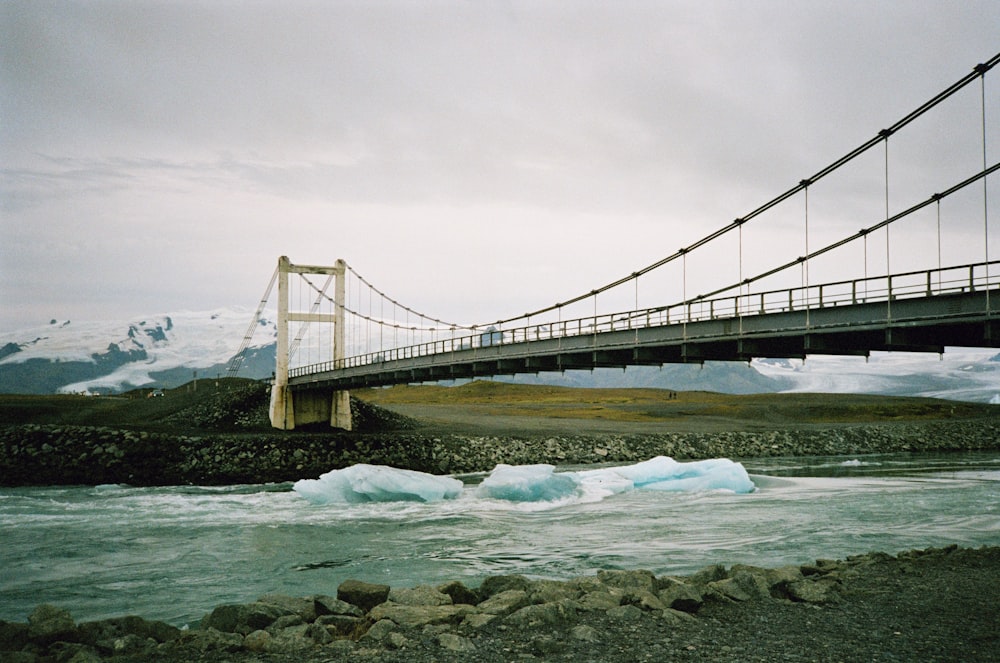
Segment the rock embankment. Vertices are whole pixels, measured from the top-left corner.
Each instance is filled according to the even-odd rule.
[[[52,485],[120,483],[134,485],[210,485],[277,482],[292,480],[361,462],[397,465],[401,467],[422,467],[428,465],[426,440],[408,435],[359,437],[336,433],[324,434],[211,433],[188,435],[87,426],[55,426],[30,424],[0,429],[0,482],[4,485]]]
[[[718,457],[741,458],[772,456],[980,450],[1000,448],[1000,421],[981,419],[975,420],[716,433],[665,433],[646,435],[593,435],[525,437],[444,435],[430,436],[411,430],[354,435],[343,433],[232,433],[178,434],[89,426],[20,425],[0,428],[0,485],[41,485],[123,483],[134,485],[221,484],[290,481],[363,462],[441,474],[488,471],[497,464],[635,462],[663,454],[680,460]]]
[[[498,463],[523,464],[543,462],[555,464],[584,464],[608,462],[636,462],[660,455],[686,460],[725,457],[737,459],[782,456],[863,454],[905,452],[934,452],[1000,449],[1000,420],[966,420],[922,423],[799,428],[782,430],[697,433],[670,432],[638,435],[561,436],[536,438],[447,436],[432,439],[433,471],[444,473],[487,471]]]
[[[623,652],[645,649],[654,658],[671,661],[676,654],[695,659],[703,647],[713,660],[728,660],[734,644],[721,645],[711,630],[722,618],[740,621],[753,614],[766,623],[771,610],[779,608],[820,621],[825,609],[834,615],[842,602],[851,603],[864,591],[862,578],[898,585],[892,576],[908,575],[915,582],[939,568],[965,574],[980,572],[984,595],[965,597],[992,615],[998,610],[998,593],[989,589],[1000,570],[1000,548],[970,550],[953,547],[891,555],[876,553],[774,569],[745,566],[710,566],[689,577],[657,576],[647,571],[603,570],[594,575],[566,581],[533,580],[517,575],[489,577],[475,590],[455,581],[434,587],[393,588],[348,579],[331,595],[297,597],[269,594],[251,603],[217,606],[194,628],[182,630],[167,624],[130,617],[75,624],[69,612],[50,605],[39,606],[24,623],[0,623],[0,660],[88,662],[113,657],[120,661],[279,660],[319,661],[368,659],[408,661],[453,660],[506,661],[516,659],[617,660]],[[939,597],[929,595],[912,602],[934,604]],[[878,626],[879,614],[872,614],[865,628]],[[706,637],[717,649],[707,652]],[[789,633],[790,638],[809,634]]]

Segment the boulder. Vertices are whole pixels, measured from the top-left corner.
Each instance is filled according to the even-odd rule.
[[[28,616],[28,635],[31,641],[43,645],[58,641],[75,641],[80,638],[73,619],[69,611],[49,604],[43,604],[36,607],[34,611]]]
[[[584,610],[605,611],[620,606],[624,597],[624,593],[620,590],[612,590],[608,588],[586,592],[579,600],[579,604]]]
[[[305,623],[300,615],[296,614],[288,614],[280,617],[274,621],[271,625],[267,627],[267,630],[273,634],[284,629],[290,628],[302,625]]]
[[[412,644],[411,640],[401,633],[393,631],[386,635],[383,641],[384,646],[390,649],[402,649]]]
[[[386,601],[390,592],[390,587],[386,585],[374,584],[356,580],[346,580],[339,585],[337,592],[337,599],[356,606],[365,612],[369,612],[374,607]]]
[[[291,612],[274,605],[256,602],[249,604],[227,604],[218,606],[201,621],[201,629],[213,629],[226,633],[235,633],[244,636],[256,630],[266,629],[274,623],[277,619]]]
[[[600,570],[597,574],[598,579],[605,585],[622,589],[638,589],[653,593],[656,589],[656,578],[652,572],[644,570]]]
[[[703,594],[695,586],[673,578],[661,578],[658,583],[660,587],[658,595],[661,601],[666,607],[690,613],[696,612],[703,603]]]
[[[688,578],[690,584],[702,586],[707,585],[712,582],[726,579],[728,576],[725,566],[720,564],[717,564],[704,567]]]
[[[566,582],[552,581],[535,581],[532,585],[529,591],[529,599],[531,603],[546,603],[553,602],[565,599],[574,600],[578,599],[581,594],[580,590]]]
[[[136,616],[127,616],[90,622],[81,623],[78,628],[83,642],[105,649],[117,639],[130,635],[136,636],[144,640],[151,639],[158,643],[168,642],[174,640],[180,636],[181,632],[178,628],[161,621],[149,620]]]
[[[0,620],[0,651],[7,652],[20,651],[29,641],[29,625],[25,623],[9,622]]]
[[[828,603],[837,601],[840,597],[836,581],[823,578],[819,580],[804,579],[787,585],[785,589],[786,596],[793,601],[811,603]]]
[[[364,624],[366,623],[364,617],[359,617],[347,615],[323,615],[318,617],[315,623],[324,627],[333,635],[337,637],[351,637],[360,632]]]
[[[319,595],[312,597],[317,615],[321,616],[328,615],[332,615],[356,617],[363,617],[364,612],[357,606],[336,598],[324,595]]]
[[[633,605],[645,611],[662,611],[668,607],[661,601],[657,595],[652,592],[642,589],[631,589],[625,591],[622,601],[623,604]]]
[[[729,578],[708,583],[709,590],[725,598],[737,601],[749,601],[770,598],[770,587],[767,581],[765,573],[756,573],[748,569],[741,569],[733,573]]]
[[[478,603],[479,599],[476,593],[467,587],[460,581],[452,581],[437,587],[438,591],[451,597],[453,604],[467,604],[474,605]]]
[[[579,625],[572,628],[569,634],[571,639],[582,642],[592,643],[596,643],[600,642],[599,632],[593,627],[588,625]]]
[[[87,647],[84,647],[75,651],[72,656],[68,659],[68,663],[103,663],[104,659],[95,651]]]
[[[480,586],[478,592],[480,600],[486,600],[496,595],[507,591],[514,590],[526,591],[530,588],[532,583],[525,576],[517,574],[512,575],[492,576],[485,579]]]
[[[442,592],[435,588],[427,586],[419,586],[411,588],[407,588],[391,589],[387,600],[400,605],[420,606],[435,605],[449,605],[453,603],[451,596]]]
[[[369,613],[369,618],[377,622],[381,620],[389,620],[402,627],[411,628],[437,624],[457,624],[467,615],[476,611],[472,606],[466,605],[412,606],[401,605],[390,602],[385,602],[372,609]]]
[[[243,646],[246,650],[257,653],[262,653],[268,650],[271,639],[271,634],[264,630],[257,630],[248,634],[244,637]]]
[[[169,647],[173,650],[192,650],[201,654],[235,653],[243,648],[244,637],[236,633],[223,632],[213,628],[203,628],[183,632],[180,637],[170,643]]]
[[[608,588],[595,576],[583,576],[573,578],[565,582],[564,584],[582,593],[594,591],[602,591]]]
[[[311,622],[315,620],[317,616],[317,610],[314,600],[310,598],[300,598],[277,594],[269,594],[259,598],[257,602],[276,606],[288,613],[298,614],[304,622]]]
[[[796,582],[801,581],[804,577],[799,566],[789,565],[766,571],[766,576],[774,594],[774,589],[779,589]]]
[[[267,642],[266,651],[270,653],[283,654],[295,654],[312,648],[317,644],[310,636],[309,629],[315,625],[300,624],[300,625],[283,629],[272,633]],[[316,627],[325,634],[327,642],[332,639],[323,627]]]
[[[483,613],[472,613],[465,616],[460,624],[464,627],[472,629],[479,629],[484,627],[498,618],[497,616]]]
[[[395,632],[398,627],[396,623],[388,619],[382,619],[375,622],[360,639],[363,641],[370,641],[378,643],[383,643],[391,632]]]
[[[554,626],[563,626],[575,620],[580,610],[579,606],[575,601],[564,599],[556,602],[536,604],[526,606],[509,615],[506,620],[509,623],[529,627],[536,627],[541,625]]]
[[[475,644],[468,638],[452,633],[442,633],[437,636],[437,643],[444,649],[455,652],[471,652],[476,650]]]
[[[840,562],[835,560],[823,559],[818,559],[812,564],[807,564],[800,566],[800,571],[804,576],[819,575],[825,575],[837,571],[841,567]]]
[[[135,655],[150,650],[156,646],[156,642],[151,639],[143,638],[134,634],[130,633],[115,639],[112,643],[112,651],[114,655]]]
[[[492,596],[478,605],[478,610],[484,613],[502,616],[508,615],[524,607],[529,604],[529,596],[526,591],[517,589],[510,589],[496,594]]]

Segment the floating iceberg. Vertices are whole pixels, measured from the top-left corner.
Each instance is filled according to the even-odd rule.
[[[718,490],[725,490],[737,493],[748,493],[754,491],[754,485],[743,466],[726,458],[721,458],[687,462],[678,462],[669,457],[660,456],[632,465],[596,471],[600,477],[600,473],[610,473],[612,477],[619,476],[632,482],[634,488],[638,489],[683,492]]]
[[[682,492],[727,491],[735,493],[751,493],[756,488],[742,465],[724,458],[690,462],[680,462],[661,456],[632,465],[592,470],[557,472],[555,466],[544,464],[513,466],[500,463],[474,490],[469,491],[468,497],[521,503],[554,502],[570,499],[589,501],[635,490],[649,490]],[[293,490],[301,497],[315,504],[350,504],[399,501],[426,502],[455,499],[462,495],[463,483],[457,479],[383,466],[360,464],[343,469],[330,471],[315,479],[302,479],[293,484]]]
[[[633,465],[575,472],[556,473],[552,465],[536,465],[520,466],[498,465],[476,490],[479,497],[521,502],[534,501],[549,501],[587,494],[605,496],[636,490],[649,490],[683,492],[694,492],[720,490],[743,494],[753,492],[755,487],[742,464],[724,458],[690,462],[678,462],[668,457],[659,456]]]
[[[462,493],[463,483],[454,478],[383,466],[359,464],[338,470],[333,470],[322,475],[317,479],[302,479],[293,484],[293,490],[307,500],[316,504],[408,501],[429,502],[456,498]]]
[[[499,463],[487,478],[483,480],[475,491],[479,497],[521,502],[551,501],[577,495],[579,491],[579,481],[573,473],[555,473],[555,466],[544,464],[513,466]]]

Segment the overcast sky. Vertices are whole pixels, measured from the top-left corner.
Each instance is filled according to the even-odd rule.
[[[0,17],[0,329],[17,329],[57,319],[129,318],[164,312],[256,305],[281,254],[298,263],[330,264],[339,257],[404,304],[448,319],[479,323],[556,303],[652,263],[778,195],[877,133],[1000,51],[1000,4],[994,0],[775,2],[297,2],[142,2],[3,0]],[[980,88],[977,82],[941,113],[890,143],[890,206],[894,212],[982,169]],[[810,244],[813,248],[877,222],[885,212],[884,152],[878,151],[837,182],[810,190]],[[745,249],[723,248],[690,266],[689,287],[696,290],[713,277],[735,282],[742,256],[744,276],[802,253],[803,202],[799,200],[744,229]],[[981,187],[977,198],[946,208],[945,262],[967,260],[957,249],[984,243]],[[1000,71],[985,78],[989,162],[1000,157]],[[639,282],[644,305],[680,299],[682,275],[675,271]],[[902,242],[893,252],[893,267],[938,255],[925,243],[911,249]],[[857,254],[837,261],[836,278],[859,276]],[[927,216],[900,237],[924,237],[932,228]]]

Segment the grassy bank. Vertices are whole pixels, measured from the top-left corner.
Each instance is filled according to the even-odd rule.
[[[355,397],[413,418],[429,426],[465,432],[530,432],[533,428],[541,432],[699,432],[778,429],[790,427],[937,421],[989,418],[1000,414],[997,406],[934,399],[848,394],[818,394],[806,393],[735,395],[706,392],[676,392],[659,389],[590,389],[520,385],[479,381],[456,387],[426,386],[406,386],[354,392]]]

